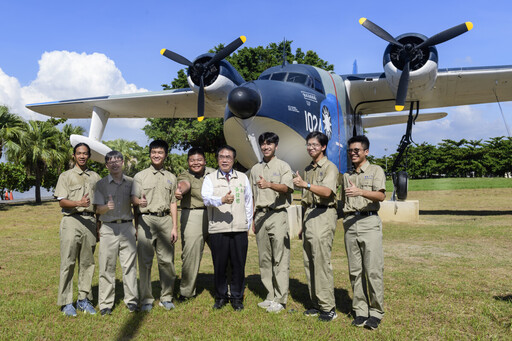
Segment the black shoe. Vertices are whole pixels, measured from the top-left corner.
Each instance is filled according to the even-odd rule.
[[[311,316],[310,317],[314,316],[318,316],[318,315],[320,312],[321,311],[315,308],[312,308],[307,310],[302,313],[307,316]]]
[[[244,309],[244,304],[243,306],[242,300],[238,299],[233,299],[231,302],[231,304],[234,310],[236,311],[240,311]]]
[[[130,313],[137,312],[139,309],[137,305],[133,303],[129,303],[128,302],[127,307]]]
[[[378,318],[373,316],[371,316],[366,320],[365,324],[365,328],[373,330],[376,330],[378,327],[381,321],[382,320]]]
[[[335,308],[334,308],[329,311],[325,312],[326,311],[320,311],[319,320],[326,322],[329,322],[337,318],[337,314],[336,313]]]
[[[215,304],[213,305],[213,309],[220,309],[224,307],[228,302],[227,299],[223,299],[223,298],[221,299],[217,299],[215,300]]]
[[[368,319],[367,317],[363,316],[356,316],[354,320],[353,320],[351,324],[354,326],[359,327],[363,327]]]
[[[112,311],[112,309],[108,308],[104,308],[103,310],[102,308],[100,312],[101,316],[110,315],[111,315]]]
[[[196,298],[194,296],[188,297],[180,295],[176,298],[176,302],[177,301],[181,303],[185,303],[184,302],[194,299],[192,298]]]

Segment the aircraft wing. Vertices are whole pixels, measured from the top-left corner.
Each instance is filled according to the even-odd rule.
[[[407,123],[409,116],[408,111],[407,113],[397,114],[388,114],[372,115],[368,115],[362,116],[362,124],[364,128],[371,128],[376,127],[393,125],[398,124]],[[436,113],[420,113],[416,119],[416,123],[417,122],[436,120],[446,117],[448,113],[441,112]]]
[[[434,108],[495,102],[500,101],[512,101],[512,65],[507,66],[466,68],[439,69],[434,87],[430,90],[423,93],[420,99],[420,109]],[[379,74],[363,74],[342,76],[346,86],[349,98],[355,112],[361,115],[390,112],[394,112],[395,98],[385,78],[385,73]],[[406,111],[409,105],[405,104]]]
[[[94,107],[99,107],[110,113],[110,118],[197,118],[197,95],[190,89],[177,89],[155,92],[149,92],[119,95],[84,98],[43,103],[30,104],[26,106],[29,109],[48,116],[73,119],[90,117]],[[205,107],[205,118],[224,117],[225,104],[221,101],[209,102],[206,96]]]

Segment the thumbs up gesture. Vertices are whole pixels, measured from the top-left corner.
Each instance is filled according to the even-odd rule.
[[[145,195],[143,192],[141,199],[139,201],[139,206],[143,208],[146,207],[147,207],[147,200]]]
[[[257,181],[257,185],[259,189],[260,188],[263,189],[268,188],[270,187],[270,183],[268,182],[260,175],[259,178],[261,179]]]
[[[349,184],[350,186],[345,189],[345,194],[349,197],[354,197],[361,196],[362,194],[362,190],[355,186],[355,184],[350,180],[349,179]]]
[[[231,190],[229,190],[229,191],[226,195],[222,197],[222,203],[232,204],[234,200],[234,196],[231,192]]]
[[[113,200],[112,195],[109,195],[109,199],[107,203],[107,207],[108,205],[109,210],[113,210],[115,208],[115,204]]]
[[[296,187],[303,188],[307,187],[307,182],[303,180],[298,171],[295,172],[293,182]]]
[[[181,182],[180,181],[177,185],[177,189],[175,191],[175,195],[176,199],[181,200],[183,198],[183,194],[181,186]]]
[[[79,202],[78,206],[83,207],[88,207],[90,206],[90,202],[89,193],[86,193]]]

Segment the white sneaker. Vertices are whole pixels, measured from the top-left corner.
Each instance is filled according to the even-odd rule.
[[[271,302],[273,303],[267,308],[267,312],[272,313],[279,313],[280,311],[285,309],[283,305],[279,303],[275,302]]]
[[[257,304],[260,308],[266,309],[270,307],[272,305],[273,301],[267,300],[264,301]]]

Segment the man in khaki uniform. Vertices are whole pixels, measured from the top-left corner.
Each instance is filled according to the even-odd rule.
[[[333,272],[331,261],[332,245],[337,221],[336,204],[337,181],[339,174],[337,167],[325,156],[328,139],[325,134],[317,131],[311,133],[306,137],[307,145],[307,150],[312,159],[311,164],[305,168],[305,180],[303,180],[297,172],[296,177],[293,181],[296,187],[303,188],[302,204],[305,209],[303,220],[303,229],[302,234],[304,253],[304,265],[313,307],[303,313],[308,316],[317,316],[321,320],[327,322],[337,318],[335,307]]]
[[[383,305],[383,266],[382,229],[382,222],[377,213],[380,207],[379,202],[385,200],[385,174],[380,166],[370,164],[366,159],[369,153],[369,140],[364,136],[355,136],[348,140],[348,153],[353,165],[353,169],[343,175],[343,189],[342,193],[344,201],[343,211],[345,216],[343,222],[345,233],[345,243],[349,268],[349,274],[353,292],[353,300],[352,307],[356,316],[352,323],[355,326],[364,326],[369,329],[377,329],[384,314]]]
[[[105,155],[106,166],[111,174],[98,181],[93,202],[96,207],[96,213],[100,215],[102,226],[100,230],[99,263],[99,305],[101,316],[110,315],[114,304],[115,292],[115,275],[117,258],[119,254],[123,277],[124,301],[129,311],[134,312],[138,310],[137,272],[136,263],[136,231],[133,224],[133,215],[131,203],[131,195],[133,179],[123,174],[123,167],[124,163],[122,154],[117,151],[111,151]]]
[[[96,227],[94,215],[94,209],[91,203],[94,193],[96,182],[100,179],[99,175],[87,168],[87,162],[90,156],[90,147],[84,143],[79,143],[74,147],[73,156],[75,163],[74,167],[60,175],[56,186],[54,196],[58,199],[63,215],[60,226],[60,251],[61,257],[59,291],[57,303],[66,316],[76,316],[76,310],[73,305],[73,277],[75,264],[77,259],[79,263],[78,276],[78,292],[77,309],[86,313],[95,314],[96,312],[90,302],[93,298],[91,288],[95,265],[94,260],[94,252],[96,244]]]
[[[172,300],[176,275],[174,264],[174,244],[177,240],[177,204],[173,194],[176,189],[176,179],[175,175],[164,169],[164,163],[168,153],[168,144],[162,140],[155,140],[149,144],[151,166],[135,175],[132,193],[132,201],[134,206],[138,206],[141,215],[138,220],[138,239],[137,248],[139,271],[139,283],[141,306],[142,311],[151,311],[154,301],[151,284],[151,271],[154,255],[156,251],[160,279],[161,292],[159,305],[167,310],[175,308]]]
[[[208,237],[208,218],[206,208],[202,199],[201,190],[205,176],[216,171],[206,165],[206,161],[204,151],[199,147],[193,147],[188,152],[188,170],[179,175],[177,188],[175,194],[176,198],[181,201],[181,219],[182,263],[182,278],[180,284],[180,291],[179,301],[185,301],[196,296],[196,284],[205,243]]]
[[[259,143],[263,156],[263,160],[252,167],[250,174],[250,180],[254,196],[255,212],[253,229],[256,235],[259,257],[259,263],[261,279],[267,291],[267,298],[262,302],[258,303],[258,306],[272,312],[278,313],[285,308],[287,302],[289,283],[289,262],[290,244],[287,214],[287,207],[291,205],[293,188],[293,178],[291,169],[289,165],[275,156],[279,140],[279,136],[272,132],[265,132],[259,136]]]

